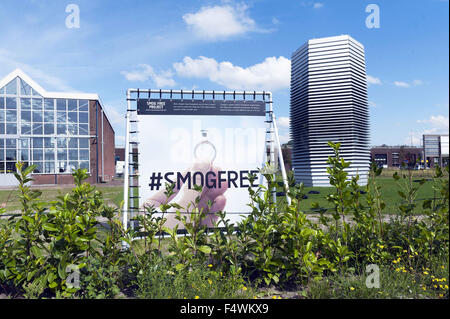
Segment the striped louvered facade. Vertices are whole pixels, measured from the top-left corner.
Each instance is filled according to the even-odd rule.
[[[332,150],[327,144],[328,141],[341,142],[341,154],[344,160],[352,162],[348,170],[349,178],[359,174],[359,185],[365,185],[367,181],[370,162],[369,137],[369,119],[364,49],[363,45],[347,35],[310,40],[293,53],[291,63],[291,81],[290,114],[291,138],[293,142],[292,163],[296,181],[301,182],[308,186],[329,186],[329,179],[326,170],[328,157],[334,154]]]

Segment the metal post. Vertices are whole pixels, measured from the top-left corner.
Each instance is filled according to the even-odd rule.
[[[270,139],[271,143],[270,150],[270,162],[271,164],[275,164],[275,160],[274,143],[274,135],[273,128],[272,126],[270,133]],[[272,97],[272,93],[270,92],[266,94],[270,95],[269,96],[269,110],[270,118],[273,124],[274,119],[273,118],[273,108],[272,103],[273,105]]]
[[[268,92],[269,100],[269,112],[270,122],[271,120],[272,124],[270,127],[270,132],[269,136],[270,140],[270,164],[275,166],[276,165],[275,161],[274,142],[274,131],[273,120],[274,122],[273,113],[273,108],[272,104],[273,104],[272,96],[271,92]],[[276,202],[276,187],[272,189],[274,202]],[[275,174],[273,175],[274,181],[276,184],[276,176]]]
[[[276,122],[276,117],[274,113],[273,115],[273,122],[275,135],[278,148],[278,153],[279,157],[280,167],[285,188],[286,188],[286,199],[289,205],[291,204],[291,200],[287,193],[289,186],[287,179],[287,176],[285,168],[283,155],[282,152],[281,145],[279,137],[278,130]]]
[[[127,90],[127,111],[125,116],[126,122],[125,150],[125,156],[124,179],[124,200],[123,213],[122,220],[124,229],[127,230],[128,226],[128,204],[129,196],[128,198],[129,186],[129,162],[130,150],[129,146],[130,138],[130,114],[129,112],[131,104],[130,101],[131,93],[130,95],[130,90]]]

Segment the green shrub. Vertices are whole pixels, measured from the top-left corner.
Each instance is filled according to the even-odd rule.
[[[114,256],[118,254],[117,235],[115,241],[108,235],[106,242],[98,242],[99,231],[97,218],[101,216],[111,217],[114,213],[110,207],[106,206],[99,191],[95,187],[83,182],[88,176],[85,170],[78,170],[73,173],[75,184],[72,192],[60,197],[47,208],[45,204],[39,201],[40,191],[30,189],[28,183],[33,180],[29,177],[35,166],[24,168],[22,163],[17,163],[15,175],[19,183],[20,197],[22,208],[21,214],[13,216],[2,227],[0,232],[1,238],[0,247],[1,251],[0,274],[0,283],[15,287],[27,297],[53,296],[58,297],[71,297],[79,294],[82,284],[73,285],[66,281],[74,271],[81,271],[89,264],[89,271],[93,277],[87,277],[88,282],[95,277],[95,269],[109,269],[109,274],[103,278],[109,278],[115,269],[110,269],[118,263]],[[87,286],[92,287],[96,281],[92,281]],[[118,229],[111,228],[111,235]],[[103,263],[102,267],[97,267],[99,262]],[[112,223],[112,217],[108,220]]]
[[[237,225],[236,242],[233,247],[233,253],[227,259],[239,273],[242,269],[244,274],[249,278],[256,278],[255,282],[257,285],[261,281],[268,286],[272,284],[297,283],[307,281],[313,277],[319,278],[325,270],[333,269],[333,263],[320,256],[319,245],[321,241],[326,241],[326,237],[320,228],[309,220],[301,209],[300,203],[304,195],[302,186],[298,185],[285,190],[291,200],[290,204],[284,202],[274,203],[272,190],[277,186],[272,172],[263,171],[263,174],[267,181],[267,186],[260,186],[255,190],[250,187],[248,189],[250,196],[252,212],[242,221]],[[230,246],[231,239],[228,234],[225,247]],[[251,184],[256,177],[252,175],[249,179]],[[226,230],[229,235],[230,230]]]
[[[288,189],[283,189],[291,201],[275,200],[273,190],[278,187],[275,167],[268,165],[261,172],[268,183],[248,189],[251,212],[238,223],[231,223],[224,212],[217,212],[218,219],[211,233],[202,221],[207,214],[199,208],[200,196],[188,207],[165,203],[158,207],[147,208],[146,214],[137,217],[138,227],[125,230],[118,217],[119,210],[107,206],[100,191],[83,181],[88,177],[86,170],[78,170],[73,173],[75,185],[71,192],[59,197],[54,202],[46,203],[40,200],[41,193],[28,187],[33,166],[25,168],[21,162],[16,164],[21,213],[0,220],[0,289],[30,298],[54,297],[59,298],[115,298],[129,296],[144,298],[249,298],[258,294],[257,289],[274,286],[280,289],[291,288],[303,290],[302,295],[311,298],[448,298],[449,198],[448,169],[436,168],[432,183],[434,197],[423,202],[423,214],[419,217],[412,213],[417,207],[416,197],[421,186],[428,182],[423,180],[417,185],[413,183],[411,171],[393,175],[401,198],[395,215],[388,221],[382,218],[385,205],[377,178],[383,170],[372,164],[368,184],[364,189],[367,194],[363,199],[357,176],[348,180],[346,169],[351,165],[340,156],[340,145],[329,142],[334,154],[328,158],[330,184],[335,188],[326,200],[334,206],[331,214],[317,204],[313,204],[313,209],[320,213],[316,223],[305,212],[303,184],[297,185],[289,174]],[[365,287],[365,267],[368,263],[380,266],[382,287],[378,290]],[[187,233],[183,237],[178,234],[178,226],[171,229],[164,227],[168,210],[174,210]],[[174,185],[166,185],[166,198],[173,196]],[[106,218],[106,228],[98,222],[100,217]],[[249,176],[251,185],[257,176]],[[0,214],[4,214],[6,209],[0,207]],[[162,236],[164,232],[168,235],[163,241]]]

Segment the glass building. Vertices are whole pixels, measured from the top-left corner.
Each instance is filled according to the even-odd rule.
[[[437,166],[435,165],[444,166],[449,166],[449,134],[424,134],[423,137],[423,143],[424,157],[426,161],[426,168]]]
[[[114,176],[114,131],[105,113],[97,94],[73,93],[47,92],[20,70],[15,70],[0,81],[0,186],[15,184],[15,179],[12,173],[16,170],[15,163],[21,161],[28,165],[37,165],[32,174],[36,184],[72,183],[71,173],[78,168],[86,168],[91,176],[89,182],[98,182],[110,179]]]

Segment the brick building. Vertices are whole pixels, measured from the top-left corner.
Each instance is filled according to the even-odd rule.
[[[422,148],[406,146],[384,146],[378,146],[371,148],[370,152],[371,154],[371,160],[375,162],[380,166],[387,167],[400,167],[403,162],[409,167],[413,167],[421,161],[423,160],[423,150]]]
[[[90,176],[87,182],[96,183],[110,180],[115,176],[114,154],[115,148],[114,144],[115,134],[98,95],[85,93],[48,92],[40,86],[21,70],[17,69],[0,80],[0,186],[16,185],[14,174],[16,162],[21,161],[28,165],[37,165],[33,172],[34,184],[69,184],[74,182],[71,173],[78,168],[86,168]]]

